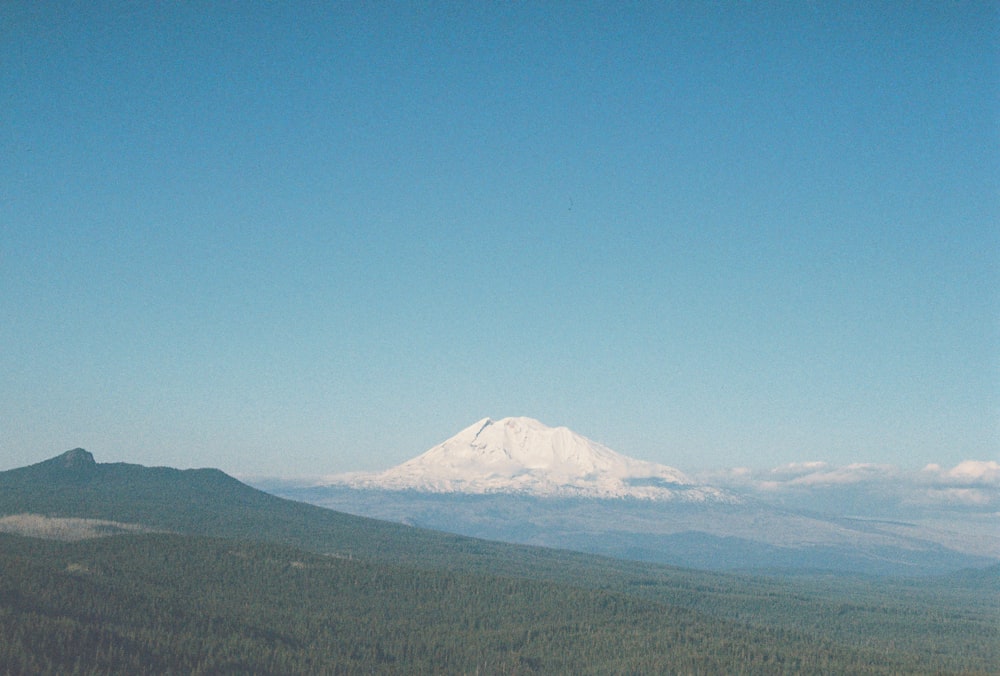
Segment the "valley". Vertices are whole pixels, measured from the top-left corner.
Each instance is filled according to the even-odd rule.
[[[1000,561],[991,551],[981,554],[996,519],[983,519],[982,528],[961,530],[951,521],[938,525],[846,519],[776,507],[752,499],[740,504],[698,504],[643,500],[539,497],[520,494],[470,494],[358,489],[342,486],[306,486],[276,482],[257,482],[255,486],[273,494],[352,514],[478,538],[572,550],[622,558],[722,571],[789,574],[822,572],[846,574],[895,575],[938,575],[970,567],[984,567]]]

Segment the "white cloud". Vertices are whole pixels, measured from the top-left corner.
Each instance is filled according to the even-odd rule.
[[[765,470],[735,468],[700,474],[697,479],[709,484],[718,485],[793,507],[848,513],[870,512],[883,515],[908,513],[914,509],[995,511],[1000,505],[1000,463],[994,461],[966,460],[950,468],[943,468],[937,464],[930,464],[919,470],[904,470],[892,465],[869,463],[855,463],[843,466],[834,466],[822,461],[796,462]]]
[[[769,471],[773,474],[803,474],[821,470],[830,467],[829,463],[822,461],[809,461],[805,462],[793,462],[773,468]]]
[[[894,478],[899,474],[898,469],[893,466],[867,463],[855,463],[842,467],[825,467],[816,471],[800,476],[790,481],[791,485],[817,486],[828,485],[851,484],[884,480]]]
[[[1000,463],[993,461],[965,460],[949,470],[942,469],[938,464],[929,464],[922,470],[923,478],[942,483],[953,484],[976,484],[1000,486]]]
[[[707,472],[698,475],[699,479],[707,483],[717,482],[732,486],[738,485],[764,489],[787,487],[847,484],[882,480],[897,476],[898,470],[895,466],[866,463],[856,463],[841,467],[833,466],[823,461],[810,461],[790,463],[767,470],[754,470],[743,467]]]

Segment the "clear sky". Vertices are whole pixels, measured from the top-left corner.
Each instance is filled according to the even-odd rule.
[[[1000,457],[1000,180],[999,11],[993,2],[306,3],[134,2],[42,3],[0,3],[0,469],[33,463],[80,445],[104,462],[219,468],[234,474],[304,475],[389,467],[423,451],[485,416],[525,415],[572,429],[626,454],[687,469],[743,465],[765,468],[792,461],[877,462],[912,467]]]

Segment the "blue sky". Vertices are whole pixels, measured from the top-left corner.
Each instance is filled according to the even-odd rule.
[[[100,460],[184,467],[215,466],[236,474],[296,475],[385,468],[420,453],[484,416],[524,415],[571,428],[620,452],[689,470],[738,465],[768,467],[792,461],[879,462],[912,467],[1000,457],[1000,238],[998,96],[1000,17],[993,3],[6,3],[0,12],[0,464],[9,469],[82,445]]]

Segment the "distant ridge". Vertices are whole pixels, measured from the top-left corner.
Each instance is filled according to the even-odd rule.
[[[484,418],[419,456],[381,473],[332,477],[332,483],[345,483],[354,487],[420,491],[438,493],[517,493],[541,496],[608,498],[630,498],[694,502],[739,502],[739,498],[721,489],[696,484],[683,473],[675,468],[622,455],[565,427],[549,427],[534,419],[526,417],[509,417],[498,420]]]
[[[82,448],[75,448],[55,457],[32,466],[31,467],[58,469],[66,470],[71,472],[80,471],[86,472],[91,470],[97,465],[93,455]]]
[[[58,485],[66,481],[75,482],[84,481],[94,476],[97,471],[97,464],[92,454],[82,448],[75,448],[59,455],[34,464],[0,473],[0,476],[19,478],[23,481],[39,481],[46,485]],[[0,480],[0,488],[4,484]]]

